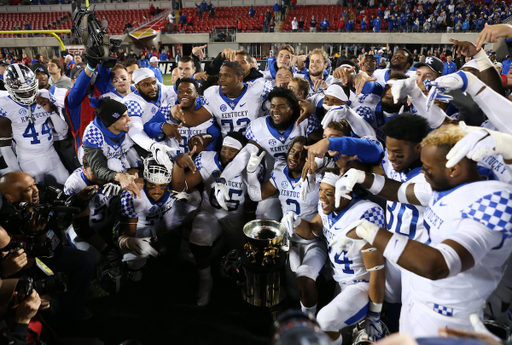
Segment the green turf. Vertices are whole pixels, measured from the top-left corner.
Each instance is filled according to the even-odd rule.
[[[172,77],[173,76],[169,74],[165,74],[164,76],[163,74],[163,81],[164,85],[172,85],[172,80],[171,82]]]

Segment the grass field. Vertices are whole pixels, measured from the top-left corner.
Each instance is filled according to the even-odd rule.
[[[164,85],[172,85],[171,78],[172,76],[169,74],[164,74],[163,77],[163,81]]]

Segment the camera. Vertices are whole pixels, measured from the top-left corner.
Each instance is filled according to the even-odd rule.
[[[117,60],[109,56],[110,52],[117,52],[123,40],[111,39],[102,26],[94,12],[85,5],[81,3],[81,0],[78,0],[72,4],[72,19],[74,24],[72,28],[72,32],[82,43],[87,48],[85,52],[88,58],[100,60],[103,67],[106,68],[113,68]]]
[[[21,241],[16,241],[12,240],[7,246],[2,249],[2,251],[7,251],[8,253],[3,259],[7,258],[18,251],[18,250],[23,249],[26,254],[28,258],[42,257],[46,257],[50,258],[54,257],[54,252],[52,248],[52,244],[51,240],[47,239],[46,242],[38,243],[28,243]]]
[[[31,295],[34,288],[38,293],[40,295],[44,295],[54,293],[59,293],[67,291],[68,278],[66,274],[61,272],[58,272],[53,275],[40,280],[35,280],[30,277],[21,277],[18,282],[16,286],[14,294],[17,298],[15,303],[18,304],[26,298]]]

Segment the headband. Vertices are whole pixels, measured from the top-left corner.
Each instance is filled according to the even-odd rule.
[[[340,178],[339,176],[330,172],[326,172],[328,173],[325,173],[323,178],[321,182],[324,183],[328,184],[334,187],[336,184],[336,183]]]
[[[141,68],[134,71],[133,72],[132,78],[134,83],[137,84],[143,80],[151,77],[155,77],[155,75],[153,71],[148,68]]]
[[[350,101],[349,100],[344,90],[343,90],[341,86],[334,84],[327,88],[325,95],[327,95],[335,97],[340,100],[346,102]]]
[[[226,136],[223,141],[222,145],[228,147],[235,148],[233,149],[241,150],[243,146],[242,145],[239,141],[229,136]]]

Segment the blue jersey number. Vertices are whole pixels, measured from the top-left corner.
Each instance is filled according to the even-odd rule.
[[[93,214],[90,217],[92,223],[98,223],[102,221],[105,217],[105,215],[107,208],[108,205],[106,203],[100,207],[95,209]]]
[[[250,119],[245,118],[241,118],[236,121],[236,125],[239,126],[244,126],[243,128],[239,129],[239,131],[241,134],[245,134],[245,131],[247,126],[250,122]],[[221,120],[221,126],[225,126],[229,127],[228,131],[226,132],[230,133],[234,131],[233,119],[228,119],[226,120]]]
[[[289,209],[293,211],[298,215],[300,215],[301,209],[300,210],[300,205],[298,201],[291,199],[287,199],[286,202],[287,205],[295,205],[295,210],[291,209]]]
[[[233,200],[233,196],[236,195],[241,196],[243,191],[239,190],[229,189],[229,193],[230,201],[227,201],[226,204],[228,208],[228,211],[236,211],[238,208],[240,204],[240,200]],[[214,195],[215,191],[216,190],[212,189],[210,195],[210,203],[213,207],[217,209],[221,209],[222,208],[218,203]]]
[[[36,132],[35,126],[33,122],[28,122],[28,125],[23,135],[24,138],[32,138],[31,142],[29,143],[34,144],[40,144],[41,142],[39,139],[39,133]],[[49,124],[50,118],[48,117],[46,121],[43,123],[42,128],[41,134],[44,135],[48,135],[48,140],[52,140],[52,129]]]
[[[342,265],[344,265],[344,268],[342,268],[343,273],[348,274],[353,274],[355,273],[350,267],[350,265],[354,263],[346,257],[347,253],[346,251],[342,251],[340,254],[336,254],[334,258],[335,263]]]
[[[417,208],[411,205],[402,203],[397,215],[396,218],[397,223],[396,228],[396,233],[401,234],[407,236],[411,239],[415,239],[414,238],[416,234],[417,225],[419,214],[419,212]],[[407,208],[412,211],[412,217],[411,222],[409,226],[409,233],[402,232],[401,229],[403,225],[402,222],[403,215]],[[388,229],[392,229],[393,225],[394,225],[395,217],[393,212],[396,210],[398,203],[394,202],[390,207],[388,204],[387,208],[390,214],[388,225]],[[407,224],[404,225],[407,227]]]

